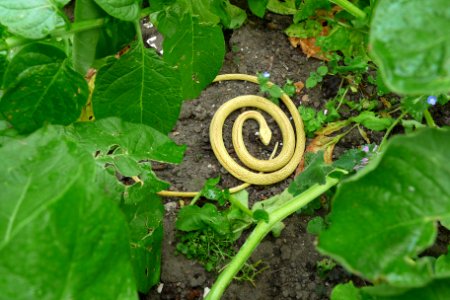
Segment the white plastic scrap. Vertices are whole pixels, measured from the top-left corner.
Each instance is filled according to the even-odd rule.
[[[210,288],[209,287],[205,287],[204,289],[203,298],[205,298],[208,294],[210,292]]]

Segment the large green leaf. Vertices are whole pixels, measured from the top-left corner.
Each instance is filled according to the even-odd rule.
[[[62,63],[66,57],[66,55],[60,48],[42,43],[34,43],[26,47],[14,56],[9,65],[6,67],[2,84],[3,89],[11,87],[14,83],[18,81],[20,75],[26,73],[30,69],[34,71],[35,68],[39,70],[41,68],[45,68],[46,65],[54,63]]]
[[[380,69],[386,84],[393,91],[403,94],[431,94],[446,93],[450,91],[450,36],[448,32],[450,21],[450,8],[448,0],[431,0],[425,2],[421,0],[379,0],[373,16],[370,34],[370,47],[372,56]]]
[[[114,116],[120,117],[126,121],[146,124],[163,133],[168,133],[172,128],[177,120],[182,100],[180,91],[178,75],[173,68],[159,58],[153,49],[143,48],[139,45],[135,45],[130,51],[114,62],[105,66],[99,70],[96,81],[96,87],[92,98],[95,117],[99,119]]]
[[[130,230],[131,251],[132,261],[139,292],[147,293],[152,286],[158,283],[160,278],[161,256],[163,233],[163,223],[164,209],[160,198],[156,196],[152,182],[154,179],[151,177],[143,176],[141,179],[145,182],[144,185],[136,184],[129,188],[125,202],[121,206],[122,210],[126,215]]]
[[[399,295],[373,297],[372,299],[379,300],[411,300],[415,299],[419,300],[445,300],[450,299],[450,279],[443,279],[441,280],[434,280],[429,284],[423,287],[412,289],[406,292]]]
[[[433,278],[432,263],[428,257],[418,258],[418,254],[434,242],[437,232],[437,221],[448,224],[450,217],[450,164],[448,164],[450,141],[450,129],[423,130],[414,134],[394,138],[377,160],[339,187],[333,202],[333,207],[330,216],[330,227],[320,235],[319,250],[323,253],[331,256],[348,269],[366,278],[376,282],[387,282],[394,286],[403,287],[412,287],[424,285]]]
[[[166,136],[150,127],[142,124],[129,123],[113,117],[93,122],[77,123],[67,131],[79,145],[94,155],[99,161],[115,164],[124,176],[130,176],[139,175],[141,168],[138,166],[138,173],[126,174],[121,167],[122,166],[127,170],[131,167],[121,165],[126,163],[138,165],[138,162],[144,160],[151,160],[172,163],[178,163],[182,160],[185,146],[178,146]]]
[[[32,44],[25,47],[16,55],[8,66],[4,79],[6,87],[4,94],[0,101],[0,111],[11,124],[18,130],[22,132],[31,132],[46,123],[61,124],[66,125],[75,121],[79,116],[82,108],[86,103],[88,95],[87,83],[83,77],[71,68],[69,59],[65,57],[64,52],[58,48],[47,44]]]
[[[121,20],[128,21],[136,21],[139,19],[140,5],[140,1],[136,0],[95,0],[96,3],[110,15]]]
[[[117,180],[115,169],[108,165],[98,168],[96,180],[96,185],[100,188],[118,205],[119,205],[127,220],[130,233],[131,261],[133,268],[138,290],[143,293],[147,293],[152,286],[159,282],[160,274],[162,231],[163,207],[160,198],[156,196],[156,192],[167,188],[168,184],[157,179],[147,163],[143,165],[144,172],[139,176],[143,183],[135,183],[133,186],[125,185]]]
[[[446,279],[441,280],[436,280],[425,286],[424,287],[416,288],[405,291],[399,290],[395,292],[388,287],[385,289],[379,289],[379,287],[372,288],[372,287],[358,289],[354,286],[352,282],[345,284],[340,284],[335,287],[331,295],[331,300],[417,300],[446,300],[450,298],[450,280]],[[374,294],[374,290],[378,290],[376,294]]]
[[[163,57],[165,61],[175,67],[180,75],[180,83],[184,99],[192,99],[197,97],[200,93],[216,76],[222,65],[225,53],[225,44],[223,34],[221,29],[217,24],[220,19],[214,14],[209,11],[208,1],[182,0],[164,8],[164,10],[158,13],[157,24],[158,30],[163,34],[164,38],[163,47],[164,53]]]
[[[117,206],[107,198],[94,182],[95,174],[95,165],[92,158],[87,152],[79,150],[75,143],[66,141],[61,135],[62,129],[53,127],[45,127],[23,140],[9,142],[0,149],[0,188],[2,192],[2,198],[0,202],[0,268],[1,278],[0,282],[1,298],[6,299],[137,299],[129,252],[128,231],[124,218]]]
[[[63,26],[65,22],[61,8],[71,0],[36,0],[32,1],[26,0],[2,0],[0,3],[0,23],[8,28],[10,32],[31,39],[39,39],[46,36],[58,26]]]

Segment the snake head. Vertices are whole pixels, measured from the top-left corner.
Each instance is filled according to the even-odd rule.
[[[272,132],[270,128],[267,125],[261,124],[259,130],[259,137],[261,141],[265,146],[269,145],[270,142],[272,137]]]

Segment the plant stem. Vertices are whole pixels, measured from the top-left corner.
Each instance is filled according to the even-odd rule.
[[[338,179],[327,176],[324,185],[314,185],[279,208],[271,213],[269,216],[269,222],[260,221],[255,228],[239,251],[229,264],[225,270],[221,272],[213,286],[205,299],[208,300],[215,300],[220,299],[223,293],[234,277],[239,271],[253,252],[263,239],[271,230],[275,224],[281,221],[322,194],[340,181]]]
[[[198,200],[201,196],[202,195],[201,192],[198,192],[191,201],[189,205],[194,205]]]
[[[329,1],[338,5],[351,14],[357,18],[361,18],[362,19],[366,18],[366,13],[353,4],[347,0],[331,0]]]
[[[348,87],[346,87],[343,93],[340,97],[338,105],[336,108],[337,112],[338,111],[343,102],[344,99],[348,91]],[[342,86],[342,81],[341,84]]]
[[[428,126],[431,128],[435,128],[438,126],[435,123],[433,118],[430,113],[428,109],[427,108],[424,112],[424,117]]]
[[[107,20],[106,18],[101,18],[97,19],[93,19],[84,21],[82,21],[71,23],[69,31],[64,28],[60,28],[56,29],[50,33],[50,36],[55,37],[61,37],[74,34],[83,31],[94,29],[101,27],[105,24],[106,24]]]
[[[239,209],[246,214],[251,217],[253,217],[253,214],[251,210],[244,205],[232,195],[230,195],[229,199],[228,199],[232,205],[236,206]]]
[[[387,130],[381,142],[379,148],[379,150],[380,152],[386,143],[387,141],[387,139],[390,133],[393,129],[403,118],[406,114],[406,112],[402,112],[402,113],[391,125]]]

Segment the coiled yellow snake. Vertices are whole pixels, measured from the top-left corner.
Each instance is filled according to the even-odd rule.
[[[293,173],[302,158],[305,146],[305,135],[302,120],[296,106],[285,93],[280,98],[289,111],[295,127],[295,133],[288,118],[279,107],[272,102],[262,97],[254,95],[239,96],[228,101],[217,110],[210,124],[210,139],[212,148],[218,160],[224,168],[237,178],[247,183],[231,189],[231,193],[246,187],[250,184],[259,185],[269,185],[283,180]],[[277,123],[282,134],[283,146],[281,152],[275,158],[267,160],[260,160],[251,155],[247,150],[243,140],[242,128],[244,123],[247,119],[255,119],[259,125],[259,134],[261,141],[266,145],[270,144],[271,132],[262,114],[257,111],[247,111],[239,115],[233,126],[232,133],[233,146],[241,162],[250,169],[241,166],[228,154],[223,141],[223,126],[226,119],[232,112],[243,107],[255,107],[269,114]],[[242,80],[258,84],[258,77],[242,74],[226,74],[215,77],[214,82],[233,80]],[[198,192],[161,191],[157,194],[162,196],[189,197],[194,197]],[[269,86],[273,84],[269,82]]]

